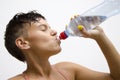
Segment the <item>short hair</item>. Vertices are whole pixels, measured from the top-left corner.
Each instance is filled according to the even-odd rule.
[[[31,22],[36,22],[38,18],[41,18],[45,20],[45,17],[35,11],[31,11],[27,13],[24,13],[20,12],[22,13],[17,13],[9,22],[6,27],[5,35],[4,36],[5,42],[5,46],[9,53],[16,58],[21,61],[24,62],[26,61],[25,57],[21,50],[16,46],[15,41],[18,37],[25,34],[26,33],[27,33],[25,29],[26,26],[23,26],[27,23],[31,24]]]

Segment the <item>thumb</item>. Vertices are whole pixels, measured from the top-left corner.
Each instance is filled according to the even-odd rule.
[[[78,25],[78,28],[82,34],[83,37],[89,37],[90,36],[88,32],[84,27],[83,25]]]

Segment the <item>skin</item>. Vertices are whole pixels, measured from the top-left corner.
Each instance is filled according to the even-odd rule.
[[[104,32],[103,29],[97,26],[94,30],[86,31],[84,28],[80,30],[85,38],[90,38],[95,40],[100,47],[108,63],[110,71],[110,73],[105,73],[94,71],[77,64],[68,62],[63,62],[52,65],[48,62],[49,57],[58,53],[61,51],[60,42],[60,41],[57,37],[57,33],[56,31],[51,29],[49,25],[46,20],[41,19],[37,19],[40,21],[32,24],[30,28],[28,30],[28,36],[20,36],[20,37],[16,39],[16,44],[23,52],[26,58],[27,68],[25,72],[23,73],[29,77],[29,80],[64,80],[63,76],[60,75],[57,70],[59,70],[64,75],[68,77],[68,80],[120,80],[120,56],[119,54],[111,42],[107,37]],[[19,75],[9,79],[10,80],[24,80],[23,76]],[[30,26],[28,25],[26,24],[26,26]]]

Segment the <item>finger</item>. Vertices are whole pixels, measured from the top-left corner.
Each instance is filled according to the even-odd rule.
[[[71,20],[73,20],[72,16],[70,19]]]
[[[74,18],[78,17],[76,16],[78,15],[74,15]]]
[[[78,25],[78,28],[81,32],[84,27],[81,25]]]
[[[76,18],[80,15],[76,14],[78,15],[74,15],[74,18]]]
[[[68,25],[66,23],[65,29],[67,29]]]
[[[84,27],[85,26],[79,25],[78,24],[78,28],[84,37],[90,36],[89,35],[89,34]]]

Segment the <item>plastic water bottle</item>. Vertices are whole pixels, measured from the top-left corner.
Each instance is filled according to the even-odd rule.
[[[82,35],[79,30],[78,27],[79,25],[83,25],[84,26],[86,30],[90,30],[94,28],[98,25],[105,21],[106,19],[110,17],[118,14],[119,12],[120,14],[120,0],[105,0],[105,1],[94,7],[90,9],[81,15],[76,17],[77,18],[75,18],[71,20],[70,21],[68,25],[64,31],[60,33],[59,38],[61,39],[65,39],[69,36],[80,36],[78,37],[82,36]]]

